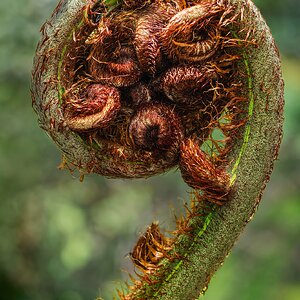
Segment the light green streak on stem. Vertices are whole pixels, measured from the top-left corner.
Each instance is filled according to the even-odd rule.
[[[117,7],[122,3],[122,0],[104,0],[103,2],[105,6],[107,9],[107,13],[109,13]]]
[[[67,49],[67,45],[65,45],[62,50],[60,59],[58,65],[57,77],[58,81],[58,93],[59,103],[62,103],[63,94],[64,92],[64,88],[62,84],[61,83],[61,71],[63,63],[63,59],[66,53]]]
[[[253,83],[250,69],[249,65],[248,58],[245,52],[243,52],[243,59],[245,66],[247,74],[248,82],[248,94],[249,98],[248,117],[248,121],[252,117],[254,108],[254,104]],[[244,136],[243,143],[239,153],[236,161],[231,172],[230,186],[232,186],[234,183],[236,179],[237,175],[236,176],[237,169],[239,165],[243,155],[245,151],[249,140],[250,132],[251,129],[249,123],[246,126]]]
[[[249,122],[246,126],[243,139],[243,143],[239,152],[238,157],[235,163],[231,172],[230,187],[234,184],[237,176],[236,172],[241,161],[242,157],[245,152],[249,140],[251,128]],[[253,114],[254,106],[253,82],[252,80],[250,68],[247,55],[244,51],[243,54],[243,60],[247,74],[248,88],[249,105],[248,108],[248,122]],[[196,243],[198,238],[200,238],[206,231],[213,218],[215,212],[213,208],[213,211],[206,217],[203,225],[194,239],[188,250],[192,249]],[[165,280],[166,283],[171,279],[180,268],[183,263],[183,259],[181,259],[175,266],[172,271]],[[157,290],[154,295],[154,297],[158,296],[159,290]],[[186,258],[188,254],[188,251],[184,253],[184,258]],[[234,33],[233,33],[236,38],[238,36]],[[199,300],[202,295],[201,293],[198,300]]]
[[[63,99],[63,94],[65,90],[63,85],[61,83],[61,78],[63,62],[66,53],[68,48],[68,42],[72,40],[73,36],[76,31],[84,22],[84,20],[81,20],[76,27],[76,28],[73,29],[66,40],[66,43],[63,48],[61,53],[59,62],[58,63],[57,75],[58,83],[58,93],[59,103],[62,104]]]
[[[249,65],[248,58],[245,52],[243,52],[243,61],[245,65],[247,75],[248,85],[249,106],[248,107],[248,122],[251,117],[252,117],[254,109],[254,101],[253,86],[253,82]],[[235,181],[237,176],[236,174],[237,170],[242,158],[243,154],[244,154],[249,140],[251,128],[249,124],[249,122],[246,126],[242,145],[236,161],[231,172],[230,186],[232,186],[233,185]],[[202,297],[202,292],[199,296],[198,300]],[[204,225],[200,232],[203,231],[202,233],[203,233]],[[234,33],[233,33],[236,38],[238,36]]]
[[[121,1],[119,0],[104,0],[103,2],[106,7],[110,8],[118,5]]]
[[[184,258],[186,258],[190,249],[192,249],[196,243],[198,238],[201,237],[206,230],[210,223],[213,217],[214,212],[212,212],[208,214],[208,215],[205,219],[204,223],[201,229],[196,236],[193,241],[188,250],[184,254]],[[181,259],[175,266],[172,271],[164,281],[164,282],[168,282],[175,274],[180,268],[183,263],[183,259]],[[159,289],[155,292],[154,297],[158,296],[159,290]]]
[[[194,246],[199,236],[200,238],[202,235],[206,230],[211,221],[213,216],[213,212],[211,212],[206,218],[204,222],[204,224],[200,231],[199,231],[197,235],[194,239],[192,244],[190,245],[189,250]],[[166,279],[165,281],[168,282],[173,276],[178,269],[179,269],[183,262],[183,260],[180,260],[176,266],[175,266],[173,270]],[[187,251],[184,255],[184,259],[187,255]],[[155,296],[158,294],[156,293],[154,296]]]

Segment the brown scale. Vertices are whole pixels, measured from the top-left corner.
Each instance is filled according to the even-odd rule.
[[[205,68],[200,68],[192,66],[180,66],[168,69],[166,73],[162,76],[161,81],[161,87],[164,92],[169,99],[181,106],[183,106],[187,109],[194,110],[196,105],[196,109],[204,108],[212,99],[212,93],[209,91],[211,87],[210,83],[213,79],[217,79],[217,75],[215,71],[207,72]]]
[[[132,43],[133,35],[136,25],[136,14],[122,13],[117,15],[112,15],[111,18],[103,18],[91,35],[86,41],[86,44],[91,44],[91,51],[89,57],[87,58],[89,67],[88,73],[90,74],[95,81],[105,84],[113,85],[117,87],[131,86],[139,81],[141,73]]]
[[[124,8],[129,9],[140,9],[144,7],[149,5],[150,4],[156,0],[123,0],[122,4]]]
[[[149,104],[153,102],[154,94],[152,87],[148,85],[150,84],[142,83],[141,82],[131,88],[128,92],[129,96],[129,99],[127,96],[127,103],[133,107],[136,108],[141,105]]]
[[[167,252],[171,250],[172,239],[165,237],[161,232],[159,228],[158,223],[152,223],[147,229],[147,231],[140,237],[135,246],[133,250],[130,254],[131,259],[137,267],[150,274],[157,269],[159,263],[162,258],[166,257]]]
[[[138,82],[141,76],[141,72],[135,57],[134,49],[130,47],[120,47],[112,54],[112,58],[109,62],[102,53],[95,51],[91,59],[89,66],[89,71],[91,75],[96,82],[100,82],[104,84],[113,85],[116,87],[122,87],[131,86]]]
[[[80,132],[85,131],[92,131],[92,130],[109,126],[109,124],[116,116],[120,108],[120,95],[118,90],[114,87],[104,86],[100,84],[92,84],[86,88],[84,97],[80,99],[69,99],[69,104],[65,112],[66,122],[69,128],[76,131]]]
[[[186,62],[196,62],[203,61],[214,55],[220,43],[220,34],[219,27],[217,24],[224,10],[223,6],[214,5],[209,1],[202,1],[200,4],[184,9],[173,17],[163,31],[161,37],[162,45],[170,59]]]
[[[143,10],[137,22],[137,24],[134,42],[135,47],[138,59],[143,71],[147,74],[153,77],[156,73],[162,66],[162,52],[160,42],[160,35],[162,30],[170,18],[178,12],[178,8],[166,3],[159,5],[155,2],[149,6],[147,10]]]
[[[229,176],[223,168],[218,168],[214,163],[212,159],[208,158],[206,154],[202,151],[197,142],[191,139],[186,139],[181,145],[181,151],[180,168],[182,176],[187,183],[195,189],[201,189],[204,194],[204,198],[209,199],[209,200],[218,204],[222,204],[222,201],[225,201],[229,190]]]
[[[130,124],[129,131],[131,139],[133,142],[133,147],[137,147],[147,151],[151,151],[156,156],[166,157],[171,162],[177,162],[179,153],[180,143],[183,137],[183,132],[180,120],[171,107],[164,104],[149,104],[139,108],[132,118]]]

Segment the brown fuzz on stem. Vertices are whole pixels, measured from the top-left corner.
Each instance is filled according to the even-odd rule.
[[[171,247],[172,239],[165,237],[161,232],[159,228],[158,223],[152,223],[147,229],[147,231],[140,237],[135,246],[130,256],[135,265],[143,271],[149,274],[153,273],[158,267],[158,264],[161,259],[165,257],[168,252],[172,249]]]
[[[202,151],[197,143],[191,139],[187,139],[186,141],[182,142],[181,147],[180,169],[183,178],[187,184],[191,186],[195,189],[201,189],[203,192],[203,197],[207,200],[209,200],[214,203],[221,204],[225,201],[229,190],[229,176],[225,170],[217,166],[213,163],[212,158],[210,158]]]

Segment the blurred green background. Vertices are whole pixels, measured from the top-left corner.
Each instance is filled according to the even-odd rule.
[[[167,227],[178,203],[182,205],[188,189],[176,172],[146,180],[129,181],[117,180],[107,180],[98,176],[87,176],[81,184],[78,176],[56,169],[60,162],[59,152],[43,131],[38,128],[36,116],[32,110],[29,90],[32,61],[39,36],[39,28],[55,7],[57,0],[27,0],[19,1],[1,0],[0,7],[0,203],[0,298],[12,300],[87,300],[102,296],[110,300],[115,288],[132,267],[128,255],[137,237],[153,219],[159,220],[163,227]],[[273,32],[282,56],[283,70],[286,86],[285,95],[286,99],[284,137],[283,145],[270,182],[254,220],[249,225],[222,268],[217,272],[203,300],[251,299],[262,300],[300,300],[300,134],[300,12],[299,0],[255,0],[261,10]]]

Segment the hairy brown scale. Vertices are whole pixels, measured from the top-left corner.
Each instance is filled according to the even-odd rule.
[[[158,223],[152,223],[147,229],[147,231],[140,237],[133,250],[130,254],[131,258],[138,268],[142,269],[142,270],[149,274],[153,273],[158,267],[158,263],[161,259],[167,255],[167,252],[171,250],[172,240],[164,236],[161,232],[159,228]]]
[[[161,82],[161,87],[167,97],[171,100],[179,105],[183,106],[187,109],[192,109],[196,106],[205,108],[206,105],[212,100],[214,92],[210,91],[212,81],[217,78],[216,71],[209,71],[205,68],[196,67],[192,66],[180,66],[168,69],[166,73],[162,75]]]
[[[67,125],[73,130],[78,131],[89,131],[103,127],[106,127],[114,118],[117,114],[119,110],[121,105],[120,100],[120,95],[119,91],[115,88],[110,86],[104,86],[100,84],[92,84],[88,86],[82,99],[77,99],[74,101],[71,100],[67,105],[65,112]]]
[[[162,33],[162,42],[168,56],[176,60],[195,62],[202,61],[212,56],[218,48],[220,40],[220,26],[218,26],[218,21],[220,17],[224,12],[224,7],[215,5],[209,1],[204,1],[200,4],[187,8],[175,15],[164,29]]]

